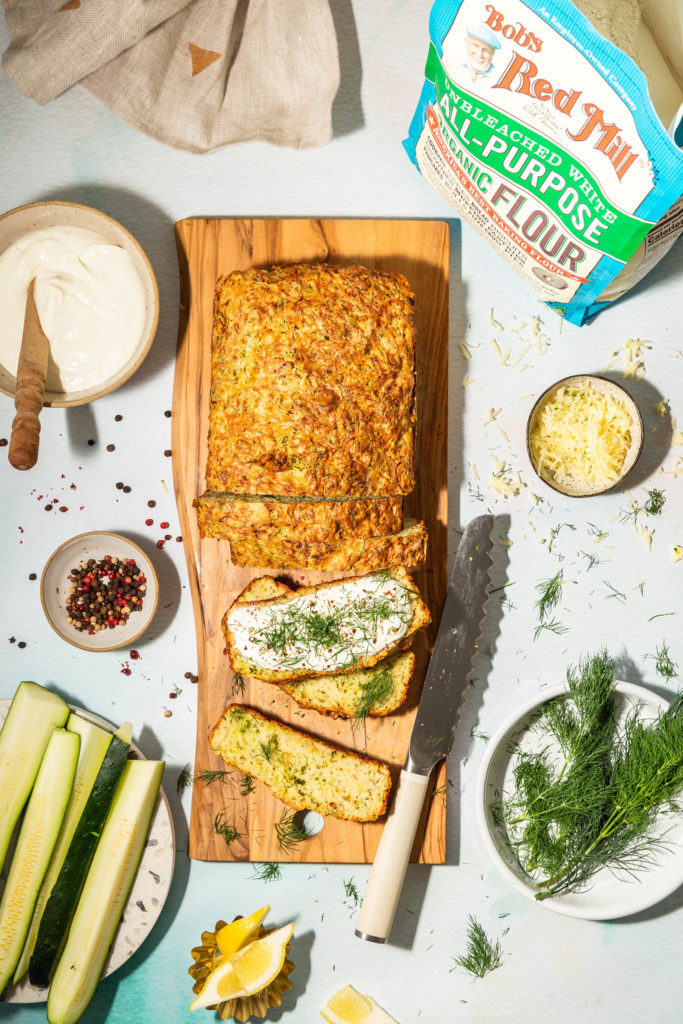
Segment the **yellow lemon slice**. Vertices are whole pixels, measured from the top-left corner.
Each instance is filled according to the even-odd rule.
[[[225,961],[217,966],[208,976],[204,986],[189,1006],[190,1011],[215,1005],[229,999],[237,998],[248,994],[241,987],[239,980],[230,961]]]
[[[250,995],[261,991],[269,985],[281,970],[286,956],[286,948],[294,929],[294,924],[289,924],[260,939],[249,944],[233,955],[229,961],[244,991]]]
[[[248,916],[241,918],[226,925],[216,933],[216,942],[222,957],[226,959],[230,957],[247,944],[257,930],[261,922],[271,907],[267,905]]]
[[[399,1024],[396,1020],[387,1013],[368,995],[360,993],[351,986],[347,985],[336,992],[321,1011],[321,1015],[328,1024]]]

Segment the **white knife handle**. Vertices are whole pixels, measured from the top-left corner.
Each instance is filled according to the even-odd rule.
[[[393,807],[385,824],[373,865],[358,920],[355,933],[358,937],[375,942],[385,942],[389,935],[402,887],[430,776],[413,773],[402,770]]]

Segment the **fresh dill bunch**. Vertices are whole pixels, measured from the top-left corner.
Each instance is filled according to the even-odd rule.
[[[540,596],[535,606],[538,610],[539,622],[543,623],[546,619],[548,615],[560,602],[563,582],[561,569],[551,579],[539,582],[535,587]]]
[[[643,507],[646,513],[650,515],[657,515],[661,514],[662,509],[665,503],[666,499],[664,492],[657,489],[648,490],[648,497]]]
[[[382,708],[393,694],[394,687],[392,671],[389,667],[379,672],[373,673],[367,681],[361,684],[361,692],[357,702],[352,721],[352,727],[356,728],[363,725],[368,715],[374,710]]]
[[[669,654],[667,644],[663,641],[656,649],[655,655],[646,655],[646,658],[656,660],[655,669],[657,673],[665,679],[669,680],[677,676],[678,672],[678,668],[677,663],[672,660]]]
[[[178,775],[176,788],[179,796],[192,784],[192,778],[191,767],[188,762],[181,770]]]
[[[634,706],[622,722],[614,692],[614,665],[604,649],[568,671],[569,693],[544,704],[532,727],[541,735],[534,752],[517,748],[513,774],[514,786],[493,809],[497,820],[501,822],[523,869],[538,880],[537,900],[581,889],[601,867],[632,874],[650,865],[663,838],[652,831],[659,814],[674,808],[683,784],[683,692],[652,722],[641,722],[639,705]],[[542,742],[546,738],[556,742],[560,754],[555,754],[552,742]]]
[[[266,882],[281,880],[282,876],[280,865],[273,862],[264,862],[262,863],[254,863],[253,867],[253,871],[250,877],[259,880]]]
[[[502,966],[502,948],[500,940],[492,941],[474,916],[470,915],[467,932],[467,948],[465,953],[453,958],[455,965],[465,970],[479,978],[483,978],[488,973]]]
[[[225,782],[226,778],[232,774],[232,770],[219,769],[215,770],[205,769],[200,769],[194,776],[192,781],[195,783],[200,782],[207,785],[217,781]]]
[[[214,818],[214,832],[223,837],[225,842],[228,846],[234,841],[241,838],[242,833],[226,820],[224,811],[219,811]]]
[[[287,853],[296,848],[299,843],[309,838],[309,834],[305,828],[297,818],[297,815],[283,810],[281,817],[274,825],[276,835],[281,851]]]
[[[245,797],[253,792],[255,788],[255,784],[251,775],[245,773],[240,783],[240,795]]]

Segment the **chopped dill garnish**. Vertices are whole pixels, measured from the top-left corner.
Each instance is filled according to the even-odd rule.
[[[245,774],[240,783],[240,793],[242,796],[246,796],[254,792],[255,784],[251,775]]]
[[[603,560],[601,559],[595,554],[591,552],[580,552],[581,557],[587,558],[587,563],[586,570],[589,571],[594,567],[603,563]]]
[[[192,784],[192,778],[191,767],[188,762],[181,770],[179,773],[177,781],[177,793],[179,795]]]
[[[610,592],[607,596],[607,599],[614,598],[618,600],[622,603],[626,603],[626,595],[622,592],[616,589],[612,584],[605,580],[603,582]]]
[[[557,635],[562,635],[568,632],[568,627],[564,626],[557,619],[553,619],[548,622],[542,622],[537,625],[534,631],[534,641],[537,640],[544,630],[551,632]]]
[[[345,898],[344,903],[350,910],[352,914],[360,904],[361,898],[359,891],[355,883],[355,879],[353,877],[343,881],[346,899]]]
[[[654,489],[649,491],[648,492],[648,497],[643,507],[646,513],[650,515],[660,515],[666,500],[664,493],[660,490]]]
[[[480,739],[484,741],[488,741],[491,737],[489,735],[477,730],[476,726],[472,726],[470,734],[472,738]]]
[[[232,775],[232,770],[218,770],[200,769],[195,775],[193,779],[193,783],[200,782],[205,784],[209,784],[215,781],[225,782],[227,776]]]
[[[265,743],[260,741],[259,740],[259,745],[262,755],[267,762],[271,763],[273,757],[277,751],[279,745],[277,736],[274,732]]]
[[[561,570],[559,570],[551,579],[539,582],[535,587],[540,596],[535,606],[538,610],[539,622],[543,623],[546,619],[548,614],[559,604],[561,597],[563,583]]]
[[[457,957],[453,957],[454,964],[479,978],[483,978],[488,973],[502,966],[502,947],[499,940],[492,942],[485,932],[482,925],[470,914],[467,932],[467,948],[465,953]]]
[[[249,877],[267,882],[281,880],[282,876],[279,864],[271,862],[266,862],[262,863],[254,863],[252,875]]]
[[[296,813],[290,813],[284,810],[281,817],[274,825],[276,835],[281,851],[286,853],[296,848],[299,843],[304,840],[310,838],[308,833],[297,817]]]
[[[219,811],[214,818],[214,832],[223,837],[225,842],[228,846],[234,841],[240,838],[242,834],[232,825],[227,822],[223,811]]]
[[[382,708],[393,694],[394,687],[393,676],[391,668],[387,668],[378,672],[374,672],[366,682],[361,684],[361,693],[358,699],[352,721],[352,726],[357,727],[363,724],[367,716],[374,710]]]
[[[453,780],[447,778],[445,783],[441,786],[435,788],[433,792],[433,797],[439,796],[446,800],[446,796],[449,790],[453,788],[454,784]]]
[[[240,673],[236,673],[234,677],[232,687],[232,694],[234,695],[238,694],[243,696],[245,692],[245,682],[243,677]]]
[[[655,668],[656,672],[665,679],[669,680],[676,677],[678,673],[678,668],[677,663],[672,660],[669,654],[667,645],[664,641],[657,647],[654,655],[647,655],[645,657],[656,661]]]

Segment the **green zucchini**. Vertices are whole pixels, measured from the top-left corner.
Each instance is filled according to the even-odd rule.
[[[56,841],[70,794],[77,764],[80,742],[79,736],[61,729],[55,729],[52,733],[39,769],[23,820],[0,904],[0,992],[4,989],[11,977],[22,952],[36,899]]]
[[[76,1024],[90,1002],[109,952],[139,864],[160,787],[165,762],[138,760],[129,760],[126,764],[83,889],[62,956],[56,968],[48,996],[47,1013],[49,1024]]]
[[[46,904],[66,856],[72,839],[112,738],[110,733],[75,714],[71,714],[67,722],[66,730],[80,736],[80,752],[71,794],[62,825],[48,868],[39,892],[24,948],[13,978],[14,985],[25,975],[37,939],[39,927]]]
[[[113,799],[129,750],[132,727],[126,722],[113,737],[98,772],[43,912],[28,968],[31,984],[40,988],[48,986],[50,974],[64,944],[93,855]]]
[[[20,682],[0,733],[0,870],[3,865],[12,833],[31,791],[53,730],[64,725],[69,715],[69,707],[62,698],[33,682]]]

